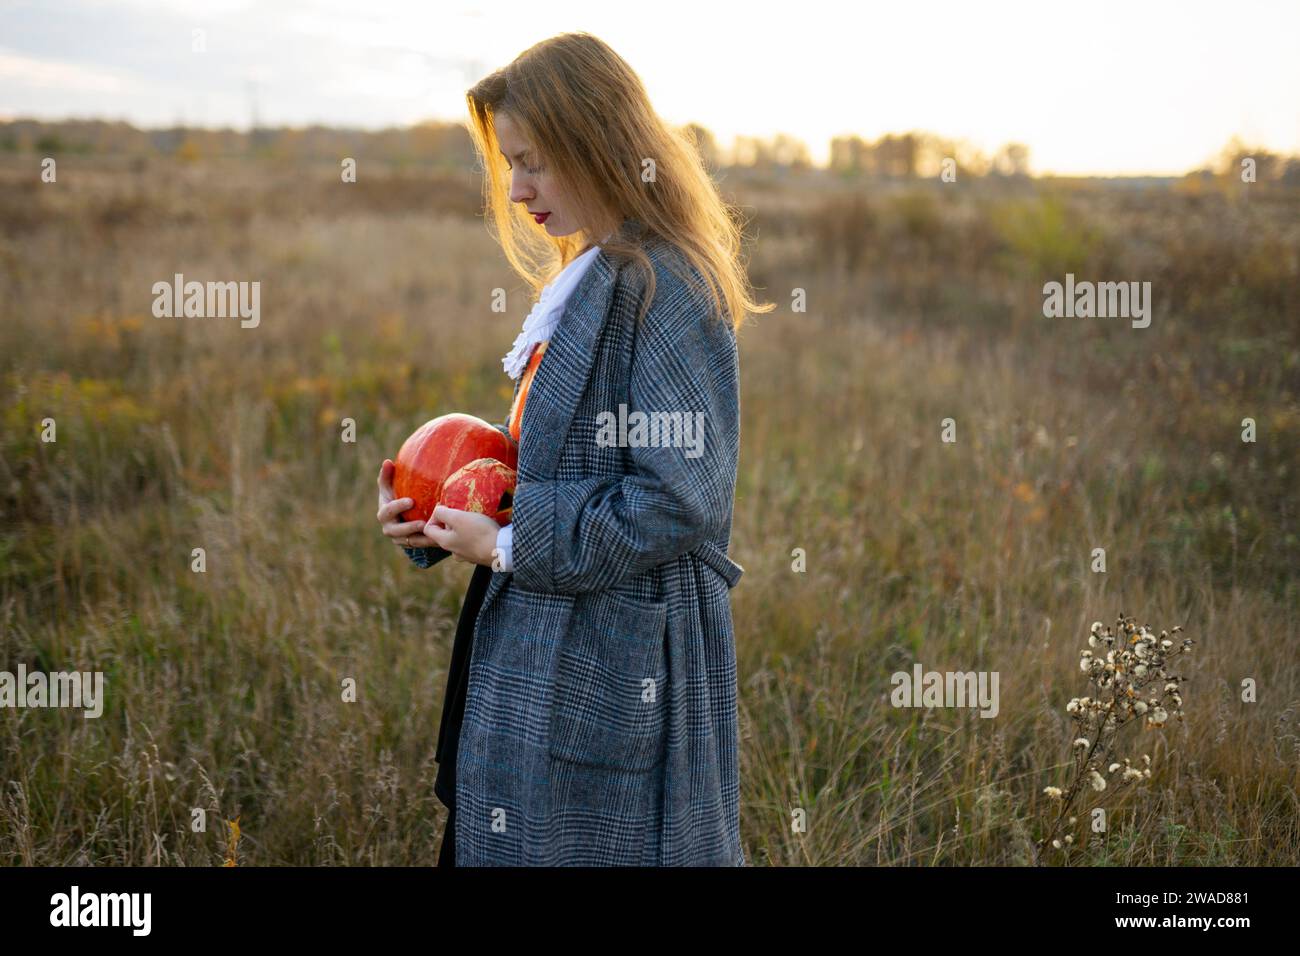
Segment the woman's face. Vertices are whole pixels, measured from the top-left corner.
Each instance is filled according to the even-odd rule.
[[[550,236],[556,237],[567,236],[579,230],[581,225],[571,220],[572,210],[563,193],[550,172],[532,150],[529,143],[523,139],[517,126],[508,115],[501,113],[494,116],[495,132],[502,152],[511,168],[509,201],[522,203],[535,221],[539,221],[539,214],[548,214],[539,222]]]

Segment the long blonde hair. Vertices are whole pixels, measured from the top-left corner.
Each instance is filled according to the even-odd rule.
[[[692,139],[657,117],[639,77],[607,44],[586,32],[561,34],[531,46],[508,65],[484,78],[466,93],[471,119],[469,130],[484,171],[484,198],[491,228],[511,265],[537,293],[588,245],[599,240],[607,254],[636,262],[645,274],[647,291],[637,320],[643,317],[655,292],[654,270],[636,235],[622,230],[624,219],[636,220],[645,235],[660,237],[676,247],[705,280],[715,314],[725,315],[737,330],[749,313],[771,312],[776,305],[756,303],[741,255],[742,226],[736,210],[722,199]],[[551,237],[509,195],[509,169],[497,143],[493,115],[507,113],[573,204],[573,216],[583,226],[571,236]],[[648,160],[653,160],[653,181],[642,181]]]

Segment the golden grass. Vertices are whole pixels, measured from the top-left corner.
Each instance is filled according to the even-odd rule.
[[[1294,864],[1298,861],[1296,595],[1297,197],[1287,194],[1189,196],[1030,185],[1011,191],[800,182],[766,185],[736,176],[732,197],[754,213],[753,279],[781,308],[741,330],[743,445],[731,551],[748,572],[732,594],[741,684],[742,834],[755,864],[1026,864],[1042,831],[1047,786],[1070,757],[1065,702],[1082,692],[1077,654],[1091,621],[1126,613],[1183,627],[1196,642],[1184,724],[1143,732],[1155,762],[1151,783],[1121,800],[1106,835],[1083,836],[1070,861],[1097,865]],[[3,444],[0,448],[0,668],[104,670],[109,694],[103,718],[39,709],[0,711],[0,861],[19,864],[221,865],[230,855],[228,821],[239,820],[238,864],[429,865],[436,859],[445,812],[432,793],[433,756],[452,631],[469,570],[454,561],[420,572],[377,532],[374,474],[416,424],[451,409],[502,421],[511,394],[499,364],[528,305],[475,214],[473,177],[372,176],[362,191],[333,182],[336,172],[271,164],[61,161],[58,186],[41,186],[21,155],[0,164]],[[1153,327],[1134,331],[1122,320],[1044,320],[1040,285],[1068,270],[1093,279],[1151,279],[1158,293]],[[917,661],[934,670],[998,670],[1000,714],[892,709],[888,677]],[[262,282],[262,325],[240,330],[237,320],[153,318],[150,286],[173,276]],[[509,290],[509,314],[489,310],[495,286]],[[1260,422],[1258,444],[1239,441],[1245,416]],[[1091,548],[1106,547],[1108,573],[1089,571]],[[38,441],[43,417],[57,419],[58,443]],[[339,441],[341,418],[357,420],[357,443]],[[1240,681],[1259,683],[1259,703],[1241,703]],[[940,421],[957,420],[957,443],[940,443]],[[808,290],[808,312],[790,312],[793,288]],[[191,833],[191,809],[207,810],[207,832]],[[358,702],[341,702],[341,681],[356,678]],[[207,572],[190,572],[193,547],[206,549]],[[790,831],[794,808],[807,810],[808,833]],[[792,572],[793,549],[806,549],[807,572]]]

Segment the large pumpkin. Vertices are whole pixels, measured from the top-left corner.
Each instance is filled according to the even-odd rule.
[[[478,459],[488,458],[500,461],[512,469],[517,468],[517,448],[502,431],[477,417],[460,413],[451,413],[426,422],[404,442],[395,460],[393,486],[395,498],[410,497],[415,504],[401,516],[403,521],[428,520],[437,504],[442,501],[444,484],[448,477],[467,464]]]

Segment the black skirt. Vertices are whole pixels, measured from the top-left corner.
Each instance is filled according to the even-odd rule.
[[[453,645],[435,758],[439,766],[434,786],[435,795],[449,810],[438,866],[455,866],[454,841],[456,775],[456,760],[468,686],[470,660],[475,623],[492,575],[492,569],[486,565],[476,565],[463,601]]]

